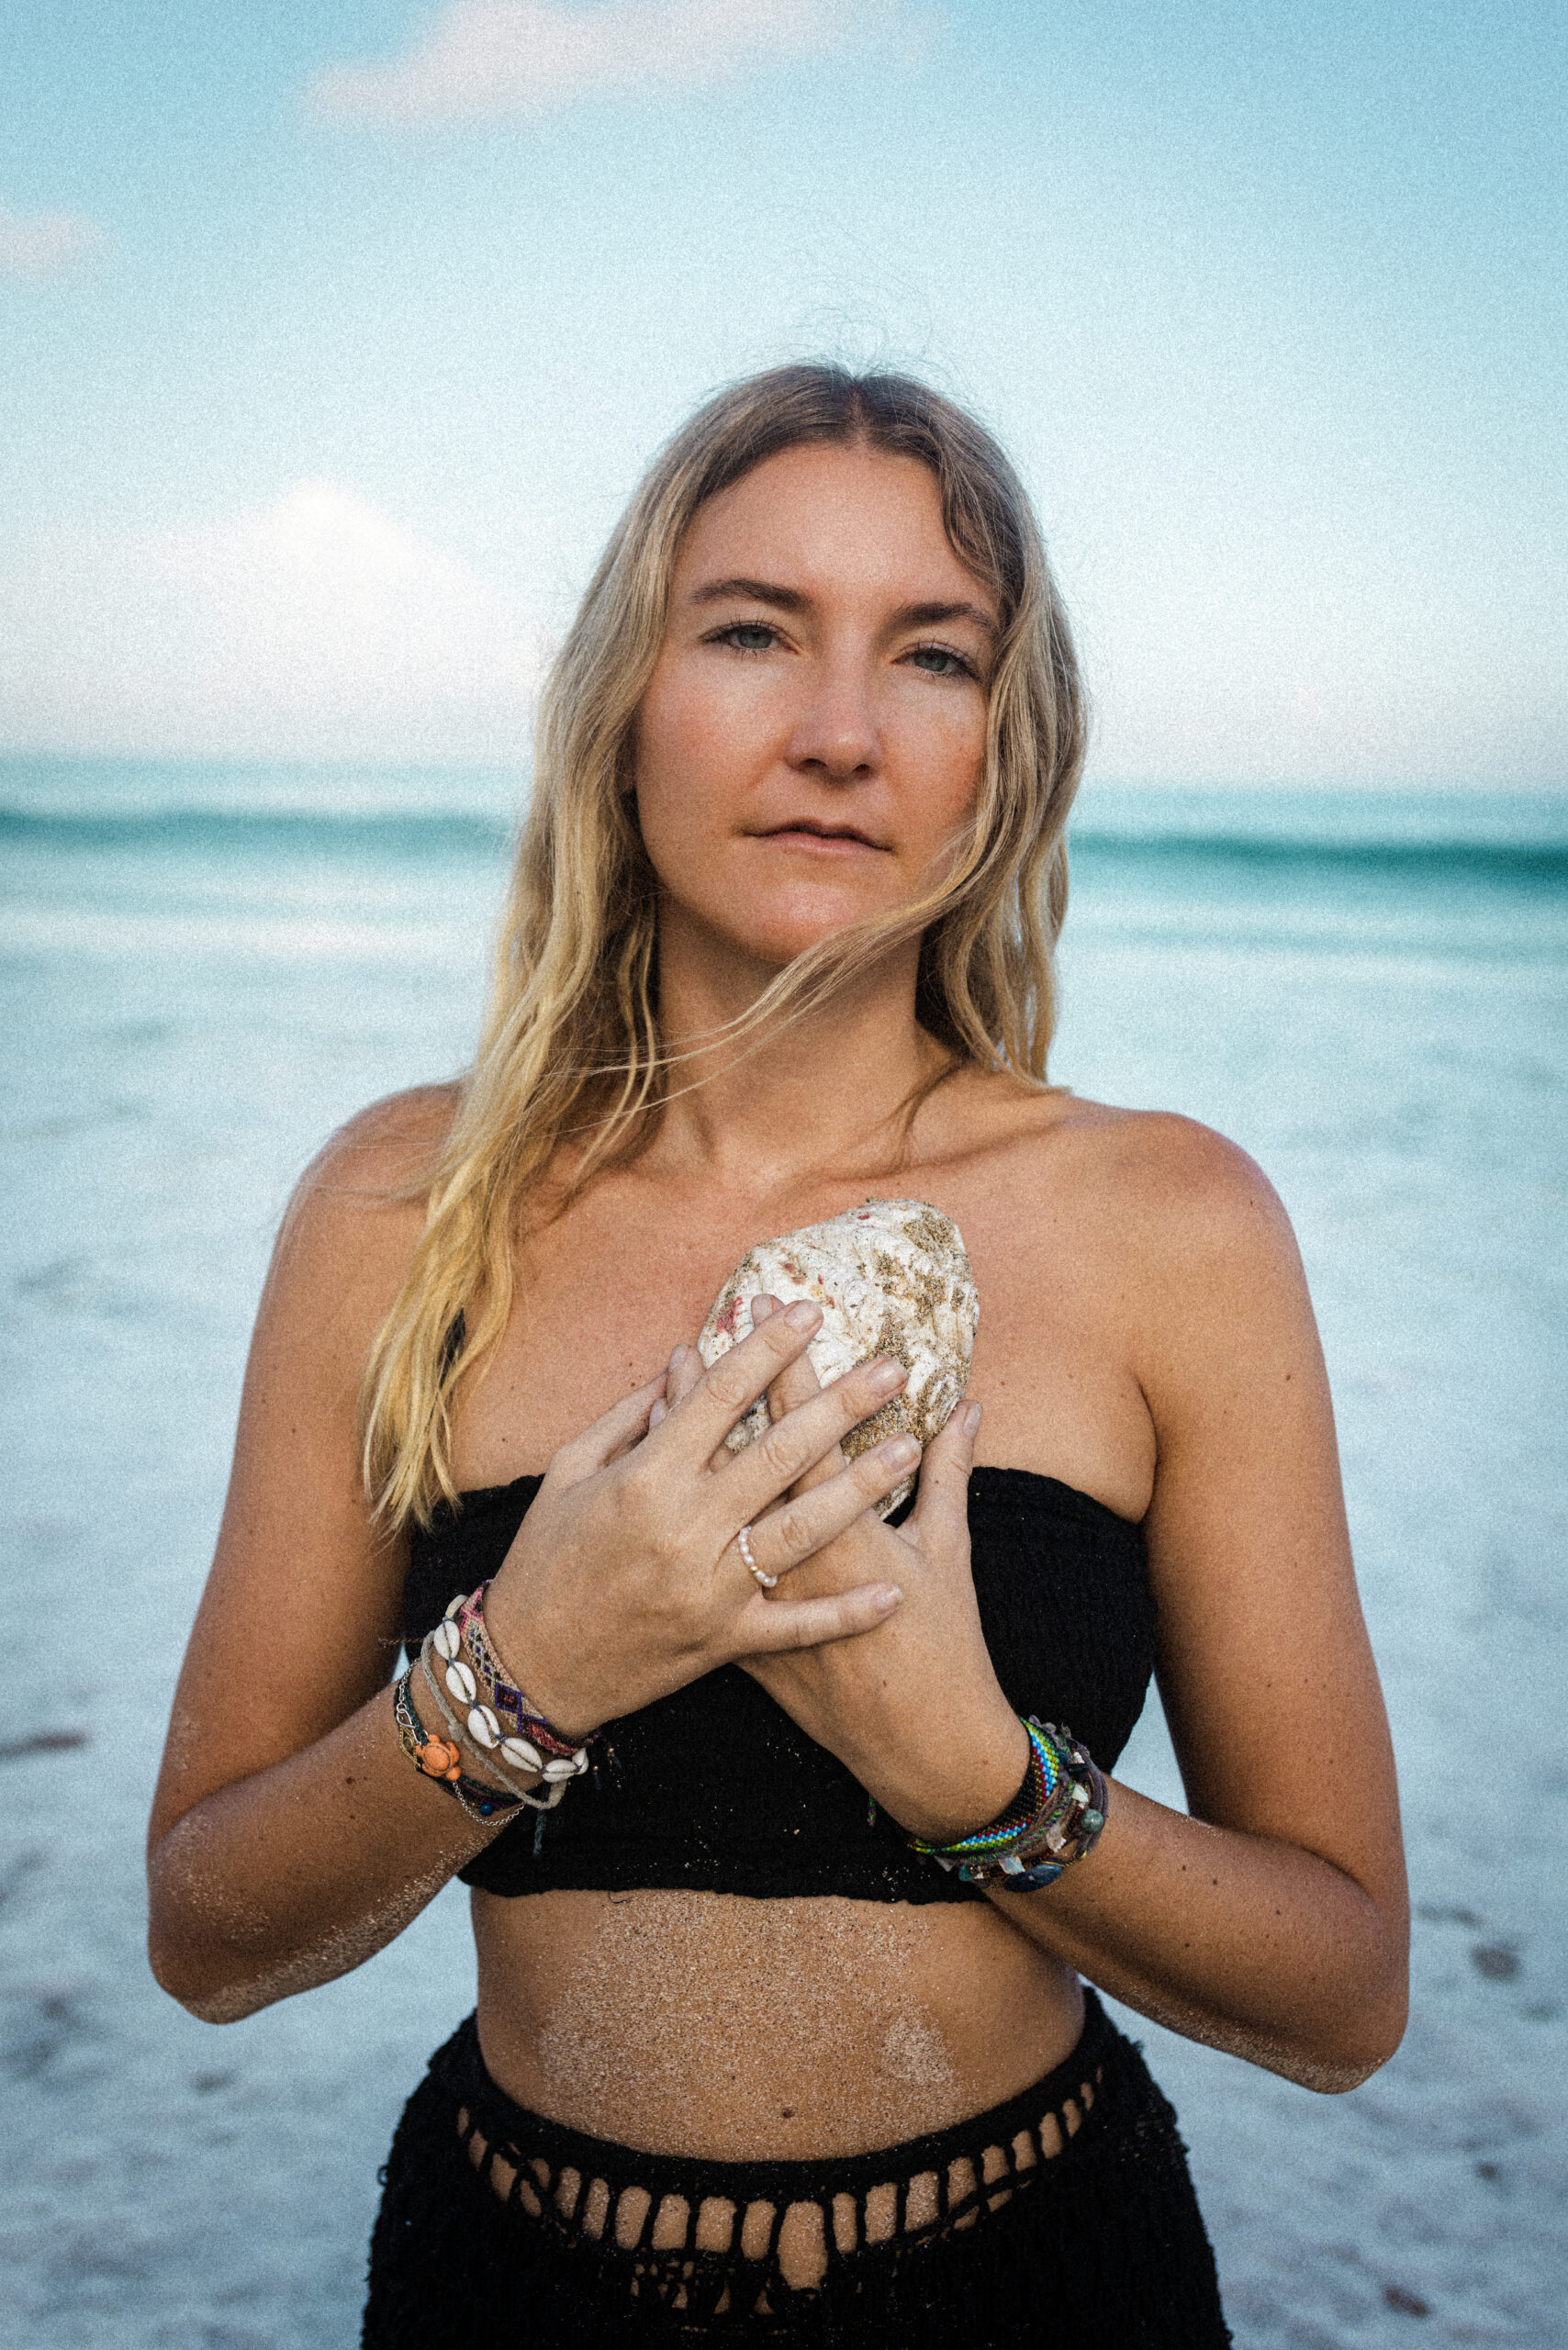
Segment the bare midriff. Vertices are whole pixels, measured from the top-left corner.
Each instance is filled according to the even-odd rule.
[[[513,1899],[474,1894],[481,2051],[493,2079],[521,2105],[583,2132],[646,2151],[734,2161],[841,2155],[890,2145],[961,2121],[1015,2096],[1070,2054],[1082,2028],[1081,1995],[1076,1975],[1031,1943],[989,1903],[883,1904],[832,1897],[742,1898],[678,1889],[613,1894],[561,1890]]]

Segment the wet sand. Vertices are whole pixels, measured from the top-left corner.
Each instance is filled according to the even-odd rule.
[[[50,1635],[10,1643],[0,1734],[0,2071],[12,2156],[0,2235],[6,2337],[35,2350],[336,2350],[353,2338],[375,2177],[401,2100],[475,1996],[465,1897],[453,1887],[388,1951],[356,1975],[219,2031],[181,2013],[145,1972],[140,1845],[163,1714],[217,1525],[247,1332],[274,1219],[293,1174],[337,1119],[382,1091],[448,1071],[469,1047],[501,862],[498,826],[407,831],[9,843],[1,983],[6,1181],[1,1516],[13,1625]],[[1133,847],[1078,856],[1058,1074],[1111,1100],[1181,1107],[1236,1135],[1272,1174],[1296,1220],[1326,1333],[1365,1598],[1395,1723],[1417,1903],[1414,2020],[1395,2062],[1350,2098],[1323,2099],[1125,2017],[1181,2111],[1243,2350],[1333,2350],[1423,2341],[1556,2350],[1568,2241],[1560,2186],[1568,2165],[1568,1917],[1562,1370],[1568,903],[1560,865],[1263,859]],[[1120,1766],[1131,1782],[1179,1801],[1156,1707]],[[942,2064],[915,2018],[883,2055],[888,2081]],[[592,2018],[562,2019],[557,2061],[592,2072]]]

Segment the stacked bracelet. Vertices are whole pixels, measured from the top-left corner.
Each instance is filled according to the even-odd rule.
[[[513,1767],[536,1772],[550,1783],[562,1783],[586,1770],[590,1739],[575,1746],[532,1707],[521,1690],[510,1684],[483,1624],[483,1602],[489,1587],[487,1582],[471,1595],[454,1598],[433,1637],[436,1652],[444,1661],[444,1680],[451,1695],[465,1709],[467,1732],[485,1751],[498,1751]]]
[[[1016,1797],[992,1823],[964,1837],[940,1846],[911,1835],[910,1846],[966,1882],[1019,1891],[1038,1889],[1055,1882],[1064,1868],[1088,1855],[1104,1827],[1108,1798],[1107,1780],[1069,1731],[1030,1718],[1024,1720],[1031,1749],[1029,1766]]]
[[[587,1770],[588,1740],[575,1748],[508,1680],[486,1633],[482,1611],[487,1583],[469,1596],[458,1595],[420,1648],[419,1659],[394,1688],[394,1712],[402,1745],[420,1773],[446,1787],[470,1818],[488,1821],[525,1807],[543,1813],[558,1806],[567,1783]],[[417,1670],[449,1735],[428,1734],[414,1703],[413,1684]],[[465,1756],[475,1749],[486,1778],[474,1778],[465,1767]],[[543,1794],[532,1790],[542,1780]]]
[[[402,1746],[421,1774],[445,1788],[469,1817],[486,1821],[516,1809],[521,1798],[470,1779],[462,1768],[462,1754],[458,1745],[428,1734],[414,1705],[411,1687],[413,1666],[393,1685],[394,1711]]]
[[[521,1806],[539,1811],[555,1808],[565,1791],[565,1781],[550,1783],[542,1796],[518,1784],[510,1768],[501,1762],[499,1750],[484,1752],[484,1768],[501,1781],[501,1796],[512,1807]],[[441,1684],[449,1674],[437,1675],[436,1663],[438,1660],[433,1633],[426,1637],[418,1661],[428,1690],[452,1737],[461,1742],[471,1736],[467,1725],[454,1710]],[[537,1777],[532,1765],[518,1765],[532,1777]]]

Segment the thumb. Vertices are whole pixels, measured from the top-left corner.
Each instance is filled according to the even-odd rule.
[[[968,1539],[968,1485],[981,1414],[980,1402],[961,1397],[939,1434],[927,1447],[921,1466],[917,1503],[906,1529],[919,1537],[924,1547]]]

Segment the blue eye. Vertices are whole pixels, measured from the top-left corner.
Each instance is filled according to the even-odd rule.
[[[770,650],[776,640],[776,632],[766,623],[736,623],[722,632],[722,641],[745,653],[761,653]]]
[[[972,666],[964,657],[949,648],[936,645],[924,645],[915,648],[907,657],[913,664],[924,669],[927,674],[941,677],[974,676]]]

